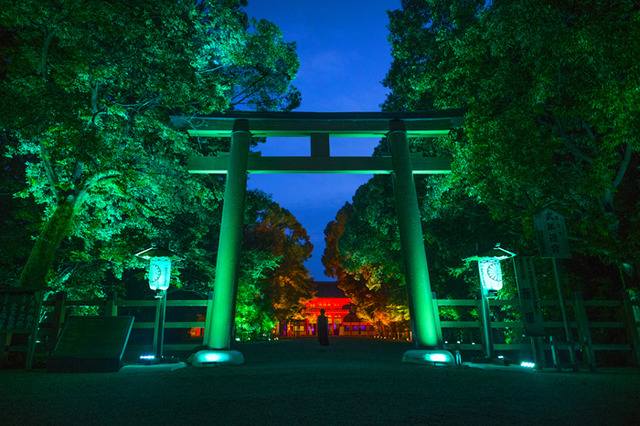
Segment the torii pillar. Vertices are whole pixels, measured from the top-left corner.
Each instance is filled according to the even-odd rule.
[[[215,274],[213,305],[206,319],[204,343],[210,349],[197,352],[194,357],[193,364],[197,366],[223,364],[244,364],[243,354],[230,348],[234,325],[237,294],[238,274],[244,223],[244,209],[247,179],[247,168],[251,137],[248,121],[243,119],[239,119],[234,122],[231,138],[230,153],[228,159],[228,170],[225,189]]]
[[[403,120],[392,120],[390,124],[390,131],[387,136],[388,143],[392,158],[395,199],[404,267],[405,282],[408,288],[410,313],[413,336],[417,349],[405,352],[402,362],[454,364],[454,360],[450,352],[442,350],[442,342],[439,342],[435,317],[438,313],[434,309],[419,209],[416,193],[407,134]]]
[[[428,268],[413,173],[450,173],[450,159],[425,157],[410,154],[407,127],[412,137],[437,137],[446,135],[453,126],[461,124],[462,111],[452,110],[437,112],[365,113],[263,113],[239,112],[193,118],[198,123],[188,130],[191,136],[226,137],[231,133],[231,144],[229,156],[190,158],[189,171],[193,173],[227,173],[214,288],[214,298],[207,310],[204,340],[205,349],[194,354],[192,365],[201,367],[223,364],[243,364],[245,359],[241,353],[230,349],[233,334],[240,253],[242,239],[247,173],[392,173],[394,178],[394,187],[406,282],[409,292],[410,312],[416,349],[408,351],[403,355],[403,362],[435,364],[454,364],[452,353],[442,349],[431,292]],[[272,157],[248,156],[251,136],[259,137],[282,136],[288,137],[311,136],[311,157]],[[387,137],[392,157],[330,157],[329,152],[329,136],[364,137]],[[188,120],[182,117],[171,117],[176,126],[184,126]]]

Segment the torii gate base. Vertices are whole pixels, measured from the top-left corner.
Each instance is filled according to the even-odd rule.
[[[236,112],[222,115],[192,118],[188,121],[183,117],[172,117],[174,124],[181,127],[189,124],[191,137],[231,137],[230,154],[224,157],[201,157],[192,159],[188,168],[191,173],[227,173],[214,288],[215,297],[207,312],[204,341],[208,348],[194,354],[192,365],[199,367],[244,364],[244,357],[240,352],[230,349],[235,313],[235,305],[242,234],[247,173],[393,173],[394,188],[406,282],[409,292],[409,305],[413,328],[413,334],[417,349],[406,351],[402,361],[435,365],[451,365],[455,363],[451,353],[443,349],[441,336],[436,324],[428,270],[413,173],[449,173],[450,160],[427,158],[410,154],[408,136],[436,137],[445,135],[462,121],[461,111],[362,113],[266,113]],[[311,140],[311,158],[283,157],[264,158],[249,156],[250,137],[257,136],[309,136]],[[330,136],[363,137],[387,137],[392,158],[384,157],[329,157],[329,140]]]

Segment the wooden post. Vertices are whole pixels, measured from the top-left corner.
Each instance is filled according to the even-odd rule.
[[[42,304],[43,300],[44,292],[43,290],[38,290],[34,292],[33,298],[34,297],[37,308],[34,309],[35,318],[32,323],[30,331],[28,337],[28,341],[26,361],[26,369],[29,370],[32,368],[35,355],[36,346],[37,342],[37,334],[39,326],[39,321],[42,309]]]
[[[210,329],[208,320],[212,315],[213,310],[214,290],[208,292],[208,296],[207,301],[205,317],[205,324],[203,336],[203,342],[206,344],[209,340],[210,333]]]
[[[559,351],[558,349],[556,340],[551,335],[550,337],[550,344],[553,362],[555,368],[558,372],[561,371],[561,363],[559,355]]]
[[[442,329],[439,314],[439,310],[437,297],[435,292],[432,292],[432,298],[434,315],[434,319],[436,331],[438,338],[438,347],[443,347],[444,343],[442,333]]]
[[[0,366],[4,365],[4,364],[7,360],[8,354],[11,344],[12,337],[12,333],[9,331],[4,332],[0,333],[0,336],[4,336],[3,340],[2,338],[3,343],[2,352],[0,358]]]
[[[312,133],[310,137],[311,143],[311,157],[330,157],[330,139],[329,134],[325,133]]]
[[[640,322],[636,318],[633,304],[627,291],[622,292],[623,303],[627,325],[627,328],[631,345],[630,345],[635,355],[635,359],[638,367],[640,367]]]
[[[492,359],[496,358],[495,350],[494,349],[493,332],[491,322],[491,313],[489,300],[488,295],[488,291],[482,287],[480,291],[481,303],[481,312],[483,329],[482,334],[485,347],[486,357],[488,359]]]
[[[110,292],[107,296],[107,299],[105,305],[105,316],[110,317],[114,317],[118,315],[118,307],[116,303],[117,297],[117,292],[113,291],[114,292]]]
[[[573,292],[572,295],[574,307],[574,313],[578,326],[578,334],[580,343],[584,346],[584,349],[587,363],[591,371],[596,371],[596,362],[592,344],[588,320],[583,299],[581,292]]]
[[[574,370],[577,370],[577,365],[576,360],[575,349],[570,321],[567,315],[565,302],[564,295],[561,284],[559,271],[556,258],[552,258],[552,262],[554,273],[555,278],[557,286],[559,301],[565,332],[565,338],[569,346],[570,361]]]
[[[52,322],[51,328],[51,332],[49,346],[49,354],[52,354],[55,347],[57,343],[58,338],[60,334],[65,320],[66,305],[66,299],[67,295],[66,292],[58,292],[55,296],[55,301]]]
[[[542,370],[546,367],[546,363],[543,338],[539,336],[531,336],[530,339],[532,347],[532,350],[535,367],[536,370]]]

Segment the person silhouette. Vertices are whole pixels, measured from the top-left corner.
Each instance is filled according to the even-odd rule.
[[[317,330],[318,340],[320,344],[321,348],[321,352],[325,352],[325,347],[329,345],[328,332],[328,319],[325,315],[325,310],[321,309],[320,314],[317,318]]]

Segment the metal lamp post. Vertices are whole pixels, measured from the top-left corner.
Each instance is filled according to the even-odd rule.
[[[489,299],[497,297],[497,293],[502,287],[502,275],[500,261],[506,259],[516,256],[516,254],[510,252],[500,247],[499,243],[494,248],[488,252],[465,258],[464,261],[477,261],[479,269],[481,284],[481,311],[483,326],[483,335],[485,343],[486,361],[490,362],[496,359],[493,342],[493,336],[491,328],[491,323]]]
[[[155,349],[153,360],[157,363],[161,362],[163,358],[164,328],[166,309],[166,302],[167,290],[170,286],[171,266],[172,260],[183,260],[185,259],[166,249],[157,247],[153,244],[152,247],[134,255],[149,261],[149,283],[150,289],[156,292],[155,297],[157,301],[156,308],[154,341],[153,345]]]

